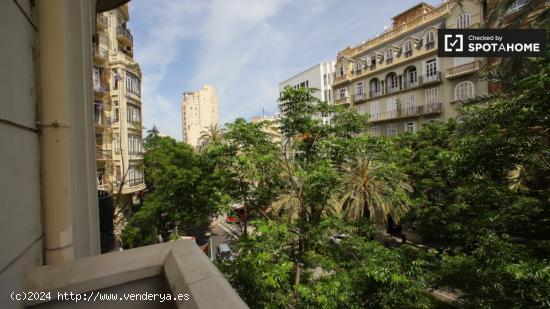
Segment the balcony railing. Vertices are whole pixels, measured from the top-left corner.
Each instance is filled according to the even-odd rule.
[[[95,44],[93,50],[94,58],[99,61],[104,62],[108,60],[108,56],[109,54],[107,49],[103,48],[100,47]]]
[[[35,291],[40,295],[52,294],[51,300],[38,298],[28,299],[20,303],[19,307],[28,307],[32,306],[53,308],[64,302],[56,296],[69,291],[88,295],[101,293],[122,294],[129,291],[136,293],[170,293],[174,295],[188,295],[188,301],[179,301],[167,300],[162,307],[179,308],[222,308],[243,309],[248,307],[231,286],[225,277],[216,267],[193,240],[178,240],[121,251],[87,257],[60,264],[42,266],[29,269],[28,278],[25,282],[24,291]],[[105,308],[105,302],[91,302],[84,307],[92,308]],[[136,307],[130,302],[118,303],[123,307]]]
[[[460,76],[467,74],[472,73],[480,69],[480,62],[481,61],[477,60],[472,62],[457,66],[447,69],[446,76],[448,78],[452,78]]]
[[[116,35],[117,33],[117,38],[125,43],[127,44],[125,45],[132,45],[133,41],[133,37],[128,29],[124,27],[120,26],[117,28]]]
[[[337,105],[342,104],[349,104],[350,102],[350,97],[346,97],[344,98],[339,98],[335,100],[335,104]]]
[[[394,110],[379,113],[371,115],[371,121],[380,121],[411,117],[418,116],[441,113],[442,109],[441,107],[441,103],[431,103],[426,105],[416,106],[411,106],[404,108],[398,108]]]
[[[369,93],[369,97],[372,98],[379,97],[377,96],[382,96],[383,94],[384,93],[380,90],[376,91],[371,90]]]
[[[449,13],[455,4],[455,1],[449,1],[418,17],[408,21],[401,25],[396,26],[381,34],[357,46],[353,47],[341,52],[340,53],[348,57],[356,56],[369,49],[382,44],[399,36],[406,32],[410,31],[418,26],[427,24],[427,23],[439,18],[444,15]]]
[[[404,81],[403,85],[403,89],[406,90],[412,89],[418,87],[419,87],[420,84],[418,78],[417,80],[413,81],[408,80]]]
[[[401,113],[403,117],[410,116],[416,116],[429,114],[436,113],[440,113],[441,111],[441,103],[432,103],[428,104],[419,106],[410,106],[403,109]]]
[[[400,90],[399,86],[395,87],[386,87],[386,94],[390,94],[395,93],[400,91]]]
[[[336,83],[347,79],[347,74],[343,74],[341,75],[337,75],[334,79],[334,83]]]
[[[366,93],[361,93],[357,94],[354,94],[353,97],[353,102],[358,102],[365,101],[367,98]]]
[[[362,74],[363,72],[363,70],[361,69],[357,69],[359,70],[353,70],[352,73],[353,76],[358,76]]]
[[[426,85],[441,82],[441,72],[438,71],[434,74],[424,75],[420,76],[420,84],[422,85]]]
[[[136,186],[144,183],[144,178],[136,178],[134,179],[130,179],[128,182],[129,186]]]

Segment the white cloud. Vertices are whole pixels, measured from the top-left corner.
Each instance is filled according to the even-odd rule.
[[[156,123],[162,132],[181,139],[181,96],[184,91],[198,89],[204,84],[211,84],[216,87],[220,103],[220,119],[222,123],[233,121],[237,117],[248,117],[259,114],[264,109],[268,112],[275,112],[279,82],[317,63],[335,58],[337,51],[350,44],[356,43],[382,29],[383,25],[388,23],[390,14],[399,13],[399,9],[414,4],[417,0],[387,2],[382,6],[377,6],[374,1],[349,1],[344,5],[338,0],[167,0],[134,0],[130,3],[131,25],[136,42],[135,55],[143,70],[142,94],[144,123],[147,128]]]

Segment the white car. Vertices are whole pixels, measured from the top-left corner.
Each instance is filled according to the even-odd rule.
[[[233,253],[228,244],[224,243],[222,243],[218,245],[216,251],[216,257],[218,260],[222,260],[226,259],[228,260],[232,260],[235,258],[234,257]]]

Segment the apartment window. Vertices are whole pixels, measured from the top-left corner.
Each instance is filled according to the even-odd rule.
[[[342,88],[341,90],[340,88],[339,95],[339,99],[345,99],[346,97],[346,88]]]
[[[409,40],[405,42],[404,49],[404,56],[407,58],[411,56],[412,56],[412,52],[413,50],[412,46],[412,42],[413,41]]]
[[[370,113],[371,119],[375,120],[378,119],[379,115],[379,102],[377,101],[372,101],[370,104]]]
[[[389,64],[393,62],[393,51],[390,47],[390,49],[387,49],[386,54],[386,63]]]
[[[128,134],[128,150],[129,154],[140,154],[142,151],[142,143],[141,136],[133,134]]]
[[[412,66],[405,70],[405,83],[408,89],[409,88],[417,85],[417,72],[416,67]]]
[[[389,124],[387,127],[387,135],[390,136],[396,136],[397,134],[397,124]]]
[[[328,102],[332,102],[332,96],[330,88],[328,91],[328,97],[327,95],[326,99]]]
[[[137,166],[130,166],[128,172],[128,184],[131,186],[135,186],[140,184],[143,183],[143,171]]]
[[[426,50],[430,50],[434,48],[435,46],[435,32],[433,31],[429,31],[426,35]]]
[[[396,118],[397,116],[398,105],[396,96],[395,98],[388,98],[386,102],[386,109],[388,118]]]
[[[389,93],[391,93],[399,90],[399,82],[398,77],[396,73],[389,73],[386,78],[387,89]]]
[[[370,85],[371,97],[381,95],[381,91],[380,82],[377,78],[375,78],[370,81]]]
[[[456,24],[457,22],[457,28],[461,29],[468,28],[470,25],[470,21],[471,17],[470,13],[462,13],[457,19]]]
[[[94,66],[93,69],[93,87],[95,91],[101,90],[100,89],[101,83],[100,79],[101,73],[101,68]]]
[[[102,146],[103,144],[103,135],[99,133],[96,133],[95,137],[96,141],[96,146]]]
[[[426,73],[427,81],[429,81],[437,79],[437,69],[438,71],[437,65],[437,61],[436,59],[432,59],[427,61],[426,62]]]
[[[118,134],[114,134],[113,137],[113,141],[114,145],[113,146],[116,154],[120,154],[121,150],[120,135]]]
[[[327,74],[323,74],[323,82],[324,86],[328,86],[328,78]]]
[[[373,70],[376,68],[376,55],[373,55],[367,58],[367,62],[369,65],[372,71]]]
[[[426,105],[428,105],[428,109],[430,109],[430,107],[434,106],[439,103],[439,92],[437,88],[429,88],[431,89],[426,89]]]
[[[407,114],[411,115],[414,114],[415,114],[415,94],[414,92],[410,92],[405,94],[405,107]]]
[[[113,104],[113,110],[112,119],[114,123],[119,122],[119,105],[118,101],[114,101]]]
[[[339,76],[344,76],[344,67],[345,66],[341,65],[339,67]]]
[[[358,95],[363,95],[364,91],[363,83],[361,82],[357,83],[356,86],[355,93]]]
[[[371,127],[371,135],[376,136],[380,136],[380,127],[378,126],[373,126],[375,127]]]
[[[362,68],[361,61],[357,59],[354,64],[354,71],[356,72],[360,72]]]
[[[131,104],[128,104],[127,109],[127,122],[129,123],[133,123],[135,124],[140,123],[140,108]]]
[[[140,94],[140,82],[139,78],[135,75],[128,71],[126,71],[126,91],[128,92],[139,96]]]
[[[407,132],[416,133],[416,123],[414,122],[407,122],[405,125],[405,131]]]
[[[102,103],[100,102],[94,102],[94,119],[96,124],[101,124],[102,120],[101,114],[102,108]]]
[[[455,100],[463,100],[468,99],[474,97],[474,83],[470,81],[465,81],[458,83],[455,87]]]

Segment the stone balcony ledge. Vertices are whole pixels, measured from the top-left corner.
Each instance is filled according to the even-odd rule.
[[[84,302],[74,303],[70,301],[57,301],[57,292],[67,292],[82,293],[104,291],[111,293],[129,290],[124,286],[130,286],[137,281],[150,293],[158,292],[158,286],[155,291],[155,280],[163,281],[173,295],[178,293],[189,294],[189,299],[172,303],[170,307],[185,308],[248,308],[225,278],[208,258],[192,240],[181,240],[89,257],[61,264],[41,266],[30,271],[27,275],[27,291],[42,292],[51,292],[51,302],[27,301],[26,306],[35,306],[39,308],[52,308],[63,305],[73,308],[83,307],[88,308],[103,308],[115,305],[124,308],[135,308],[138,303],[131,301],[118,302],[110,304],[105,302]],[[146,289],[151,283],[151,290]]]

